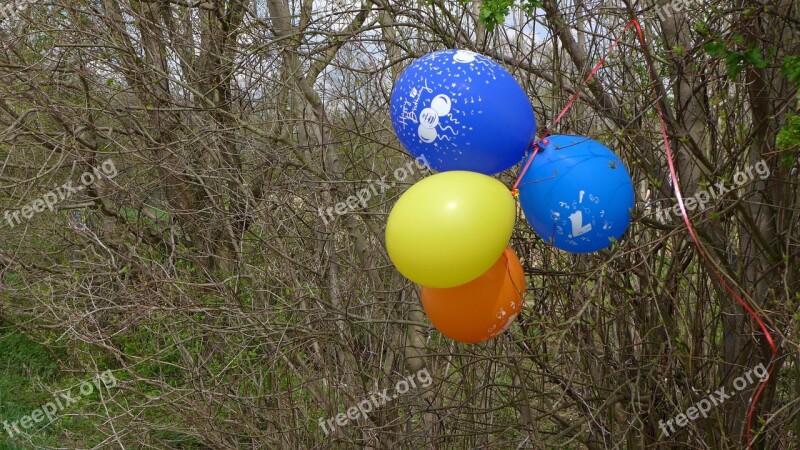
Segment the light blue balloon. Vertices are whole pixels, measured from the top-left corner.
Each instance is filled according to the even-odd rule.
[[[441,171],[463,170],[492,175],[510,168],[519,163],[535,138],[536,124],[533,108],[524,90],[507,70],[487,57],[465,50],[444,50],[429,54],[417,60],[402,73],[395,85],[391,100],[391,114],[393,127],[401,143],[415,157],[425,157],[433,170]]]
[[[632,180],[625,166],[615,153],[599,142],[586,137],[559,135],[549,137],[520,182],[519,197],[526,218],[534,230],[542,239],[560,249],[574,253],[591,253],[607,248],[622,237],[629,226],[635,199]]]

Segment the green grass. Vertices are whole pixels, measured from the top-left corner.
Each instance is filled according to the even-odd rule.
[[[34,342],[23,335],[7,328],[0,328],[0,421],[16,421],[51,400],[51,395],[36,386],[42,385],[56,386],[62,376],[56,356],[44,347]],[[14,450],[23,448],[10,443],[5,429],[0,426],[0,450]],[[54,439],[54,424],[36,433],[43,443]]]

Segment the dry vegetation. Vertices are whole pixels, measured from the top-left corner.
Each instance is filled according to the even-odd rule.
[[[793,0],[688,2],[688,10],[660,19],[651,0],[611,2],[584,0],[515,3],[504,22],[492,27],[491,14],[509,1],[381,0],[208,0],[39,0],[11,20],[0,19],[0,213],[16,210],[111,158],[119,172],[13,228],[0,216],[0,368],[0,420],[15,419],[45,402],[49,392],[111,368],[120,382],[101,397],[87,399],[49,426],[6,441],[7,448],[699,448],[741,448],[752,386],[668,438],[658,425],[772,356],[762,334],[731,296],[717,284],[678,219],[664,226],[652,217],[654,202],[670,208],[673,196],[654,107],[659,101],[666,111],[683,191],[692,194],[764,159],[772,175],[728,194],[692,220],[711,257],[765,318],[780,348],[775,370],[752,424],[759,448],[794,448],[799,435],[797,313],[800,302],[797,84],[800,80],[798,6]],[[408,180],[371,201],[369,207],[325,224],[317,213],[409,162],[392,132],[387,109],[393,81],[412,59],[439,48],[463,47],[500,59],[526,88],[542,125],[550,122],[634,14],[643,22],[649,47],[643,55],[632,32],[555,132],[598,138],[617,151],[629,167],[637,187],[637,209],[626,239],[609,251],[587,256],[571,256],[547,246],[520,218],[511,244],[523,260],[530,287],[521,319],[501,338],[475,347],[453,343],[431,328],[419,306],[418,289],[394,271],[383,247],[383,227],[394,200],[415,180]],[[317,424],[425,367],[435,380],[429,388],[414,390],[328,437]],[[652,60],[661,84],[652,86],[644,61]],[[516,171],[499,177],[510,186]]]

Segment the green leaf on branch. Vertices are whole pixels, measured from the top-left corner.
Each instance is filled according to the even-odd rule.
[[[706,53],[712,56],[720,56],[724,55],[727,50],[725,45],[719,42],[708,42],[705,46]]]
[[[479,20],[490,31],[494,30],[498,24],[504,23],[505,19],[514,3],[514,0],[485,0],[481,6]]]
[[[755,48],[751,48],[746,51],[743,54],[744,61],[760,69],[767,68],[768,64],[759,50]]]
[[[479,16],[480,23],[485,26],[488,31],[493,31],[499,25],[504,23],[506,18],[510,12],[511,8],[515,6],[516,0],[484,0],[480,7]],[[535,14],[536,10],[542,6],[542,0],[521,0],[519,6],[526,14],[531,15]],[[470,0],[457,0],[463,4],[469,4]]]
[[[783,150],[800,147],[800,116],[796,115],[789,115],[787,119],[787,123],[780,131],[777,138],[777,142],[778,148]]]
[[[738,51],[728,50],[727,46],[721,42],[714,41],[705,44],[704,48],[707,54],[711,56],[724,58],[726,65],[729,78],[736,78],[746,66],[751,66],[762,69],[768,67],[768,63],[759,49],[751,47],[744,51]],[[743,43],[741,35],[734,35],[732,40],[737,43]]]
[[[741,72],[744,68],[744,54],[737,52],[727,52],[724,58],[726,63],[728,75],[731,78],[736,78]]]
[[[791,81],[796,84],[800,87],[800,56],[789,56],[784,59],[784,63],[782,69],[785,76]]]
[[[522,8],[525,13],[529,15],[534,15],[537,9],[542,7],[542,0],[527,0],[522,2]]]

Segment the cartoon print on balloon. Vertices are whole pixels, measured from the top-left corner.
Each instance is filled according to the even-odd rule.
[[[509,317],[505,325],[501,328],[489,336],[493,338],[509,329],[516,319],[519,313],[515,313]]]
[[[485,109],[487,102],[485,87],[477,90],[477,79],[483,85],[500,80],[517,83],[508,72],[485,56],[467,50],[455,50],[432,53],[418,60],[419,70],[407,72],[408,81],[404,92],[397,92],[398,103],[393,104],[396,132],[402,141],[421,146],[417,152],[428,146],[435,151],[436,159],[442,161],[449,159],[457,160],[478,140],[485,140],[484,136],[479,136],[474,125],[481,122],[484,115],[489,114]]]
[[[479,54],[471,51],[461,50],[457,50],[453,57],[453,61],[457,63],[475,65],[479,65],[491,69],[493,66],[491,62],[487,59],[479,59]],[[492,76],[493,81],[497,79],[494,70],[487,70],[487,73]],[[479,68],[476,71],[477,76],[482,74]],[[490,84],[490,80],[485,80],[485,84]]]
[[[508,317],[507,321],[503,326],[499,328],[497,323],[493,324],[487,331],[489,338],[493,338],[508,330],[514,322],[519,314],[520,313],[514,313]],[[502,309],[497,315],[497,319],[501,319],[508,314]]]
[[[471,51],[463,50],[457,50],[453,57],[453,61],[460,63],[468,63],[466,64],[473,63],[476,59],[477,53]]]
[[[447,95],[441,94],[435,97],[432,101],[430,107],[424,109],[420,114],[419,119],[420,125],[418,131],[420,139],[426,143],[433,143],[437,138],[451,140],[447,135],[440,138],[436,127],[440,124],[440,118],[449,115],[452,107],[452,100]],[[456,136],[459,133],[450,126],[446,127],[441,127],[442,131],[451,130]]]
[[[600,203],[600,198],[590,193],[587,198],[585,190],[581,190],[578,194],[578,199],[570,204],[564,201],[559,202],[559,206],[571,214],[565,216],[569,219],[569,223],[564,223],[560,220],[562,216],[561,212],[551,210],[551,216],[556,224],[556,234],[562,236],[566,233],[562,225],[566,225],[567,231],[567,243],[575,246],[579,245],[576,239],[579,239],[584,242],[592,242],[586,235],[594,230],[597,223],[597,218],[593,217],[591,208],[582,207],[584,200],[596,204]],[[613,222],[603,221],[602,230],[608,230],[613,227]],[[603,219],[606,211],[602,210],[599,213],[599,219]]]
[[[578,210],[569,216],[572,226],[572,233],[569,238],[578,237],[591,231],[592,229],[592,223],[584,224],[583,211]],[[582,203],[586,191],[581,190],[579,197],[579,203]],[[586,213],[590,212],[587,208]]]
[[[508,330],[514,322],[519,314],[518,312],[509,316],[505,324],[500,328],[498,328],[498,324],[494,323],[491,327],[487,329],[487,333],[489,333],[489,338],[493,338],[504,332]],[[496,319],[501,320],[509,314],[502,307],[496,316]],[[509,305],[512,311],[516,308],[516,302],[512,300]]]

